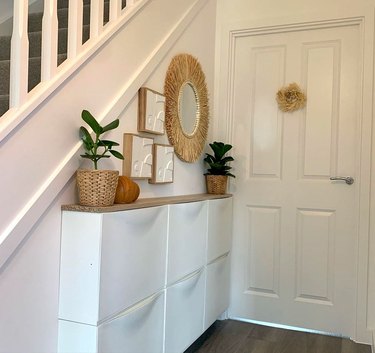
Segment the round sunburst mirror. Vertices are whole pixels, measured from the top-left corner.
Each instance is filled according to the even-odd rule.
[[[199,158],[203,150],[207,136],[209,120],[208,95],[204,73],[198,60],[189,54],[179,54],[172,59],[166,74],[164,94],[166,99],[165,118],[166,129],[169,141],[174,147],[176,155],[182,160],[188,162],[194,162]]]

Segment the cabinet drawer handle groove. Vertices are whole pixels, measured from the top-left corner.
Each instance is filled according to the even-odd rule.
[[[186,281],[196,276],[198,276],[203,272],[204,268],[205,267],[203,267],[199,269],[190,274],[187,275],[173,283],[168,286],[169,287],[171,287],[178,284]]]
[[[228,257],[228,256],[230,252],[229,250],[228,252],[227,252],[220,256],[214,259],[207,264],[208,265],[210,265],[223,259],[227,257]]]
[[[119,313],[113,315],[102,320],[98,322],[98,326],[110,321],[121,318],[122,317],[128,315],[133,312],[149,305],[156,301],[156,299],[162,295],[164,291],[160,291],[136,303],[135,304]]]

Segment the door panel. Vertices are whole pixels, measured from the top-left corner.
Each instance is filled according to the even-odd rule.
[[[280,253],[280,208],[266,207],[248,207],[249,227],[248,231],[249,237],[249,243],[247,247],[249,251],[247,255],[248,260],[247,267],[247,291],[250,293],[278,297],[279,293]]]
[[[318,301],[318,305],[324,303],[332,305],[334,289],[334,235],[335,215],[334,211],[310,210],[299,209],[297,212],[297,253],[296,276],[296,300],[311,303]]]
[[[230,316],[301,327],[351,336],[355,333],[358,235],[357,231],[358,201],[358,180],[352,185],[330,181],[330,176],[355,176],[359,166],[359,68],[360,58],[358,25],[261,35],[237,37],[234,58],[232,139],[236,161],[234,166],[237,177],[234,181],[234,219],[231,298]],[[296,81],[307,94],[307,104],[304,109],[284,114],[278,109],[275,96],[279,88]]]

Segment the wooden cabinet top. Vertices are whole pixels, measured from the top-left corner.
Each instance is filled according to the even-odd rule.
[[[227,198],[232,197],[231,194],[220,195],[208,194],[193,194],[191,195],[169,196],[165,197],[147,198],[143,198],[139,199],[132,203],[126,204],[114,204],[113,206],[103,207],[99,207],[83,206],[75,204],[67,205],[62,205],[62,210],[65,211],[86,212],[97,213],[102,213],[115,212],[136,209],[151,207],[161,206],[170,204],[174,204],[194,202]]]

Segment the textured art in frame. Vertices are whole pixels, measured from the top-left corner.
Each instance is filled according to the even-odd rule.
[[[174,150],[173,146],[160,144],[153,144],[153,168],[152,179],[149,180],[149,182],[154,184],[159,183],[173,183],[174,167]]]
[[[165,119],[165,99],[164,95],[146,87],[141,87],[138,93],[138,131],[151,133],[161,135],[165,133],[164,121]]]
[[[138,179],[150,179],[152,176],[152,158],[153,138],[146,138],[138,135],[126,133],[124,135],[124,154],[125,158],[123,162],[123,175],[133,178]]]

